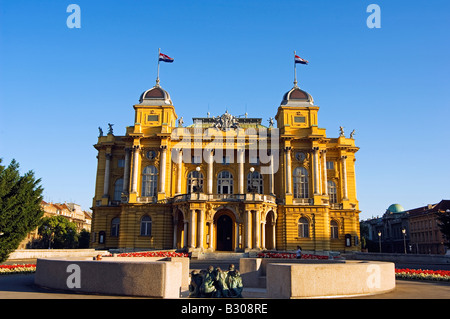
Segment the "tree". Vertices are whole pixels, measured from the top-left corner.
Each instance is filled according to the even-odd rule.
[[[42,237],[45,247],[50,248],[60,249],[65,248],[73,248],[77,247],[78,241],[78,235],[76,231],[76,227],[75,223],[71,222],[66,218],[57,214],[56,216],[46,217],[42,218],[41,224],[39,227],[38,232]]]
[[[363,249],[367,249],[367,240],[369,237],[369,228],[367,224],[363,222],[360,222],[360,229],[361,247]]]
[[[446,245],[450,246],[450,210],[448,209],[445,211],[447,212],[439,213],[437,218],[438,222],[438,226],[440,229],[440,230],[449,243]]]
[[[90,238],[90,232],[89,232],[83,228],[79,234],[78,240],[79,238],[78,244],[78,248],[89,248]]]
[[[5,261],[8,257],[10,253],[17,249],[21,241],[25,239],[27,234],[38,226],[43,213],[41,206],[43,188],[39,185],[42,180],[34,178],[34,171],[29,171],[22,176],[19,174],[19,164],[13,159],[7,168],[1,165],[2,160],[0,158],[0,262]]]

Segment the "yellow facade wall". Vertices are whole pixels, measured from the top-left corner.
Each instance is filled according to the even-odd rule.
[[[141,103],[135,105],[135,125],[127,127],[125,136],[108,135],[99,137],[95,147],[98,151],[95,193],[93,200],[93,226],[92,248],[144,249],[178,249],[214,251],[228,239],[219,239],[218,233],[225,233],[225,238],[230,237],[231,251],[273,249],[272,240],[277,250],[294,250],[298,244],[307,251],[340,251],[359,250],[359,207],[357,198],[355,174],[355,154],[358,150],[353,139],[342,136],[333,139],[326,136],[326,130],[318,127],[318,107],[314,105],[310,96],[299,102],[287,99],[279,106],[275,118],[279,135],[278,146],[278,169],[273,175],[273,193],[269,192],[271,175],[263,175],[263,194],[250,198],[247,189],[247,177],[251,167],[261,171],[264,164],[250,164],[250,147],[255,140],[260,143],[259,133],[242,137],[242,133],[248,128],[275,130],[256,123],[258,119],[239,120],[241,125],[238,129],[225,131],[211,127],[211,119],[205,118],[201,127],[177,125],[178,117],[167,93],[158,86],[144,92]],[[183,162],[180,166],[172,151],[179,147],[181,138],[174,138],[174,133],[183,131],[192,134],[191,148],[200,148],[203,156],[215,137],[223,138],[224,155],[231,154],[236,162],[239,148],[245,148],[245,162],[242,166],[235,162],[224,164],[217,161],[213,163],[210,177],[210,167],[203,157],[200,163]],[[298,198],[294,191],[295,177],[293,173],[298,166],[308,170],[308,198]],[[143,197],[143,170],[151,164],[157,169],[156,192],[150,197]],[[198,166],[203,177],[203,189],[196,199],[188,188],[188,174],[195,171]],[[218,174],[225,170],[233,175],[233,194],[218,194]],[[113,201],[115,182],[122,177],[127,186],[120,201]],[[152,223],[151,236],[141,236],[140,229],[142,216],[150,216]],[[337,204],[331,205],[327,191],[327,183],[330,179],[337,184]],[[299,236],[299,217],[305,217],[309,222],[309,238]],[[217,217],[227,211],[232,224],[230,230],[217,222]],[[120,218],[119,236],[111,236],[111,220],[116,217]],[[330,238],[330,221],[338,223],[339,238]],[[264,218],[270,210],[276,218],[274,228]],[[106,234],[105,243],[99,243],[99,232]],[[345,235],[351,235],[351,245],[346,246]],[[244,193],[238,192],[241,178],[245,189]],[[333,162],[334,168],[325,170],[326,162]],[[148,92],[161,99],[144,98]],[[148,151],[154,152],[155,158],[147,158]],[[207,190],[211,178],[212,192]],[[304,153],[304,158],[298,159],[298,153]],[[126,164],[119,168],[119,161]],[[294,87],[289,94],[296,93]]]

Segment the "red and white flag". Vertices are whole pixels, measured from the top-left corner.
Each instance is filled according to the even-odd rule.
[[[303,59],[296,55],[295,56],[295,63],[306,64],[310,63],[306,60],[304,59]]]
[[[166,54],[159,53],[159,61],[167,62],[171,63],[175,60],[174,59],[169,57],[170,56],[164,55]]]

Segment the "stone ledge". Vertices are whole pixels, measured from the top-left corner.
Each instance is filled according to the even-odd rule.
[[[78,258],[38,259],[37,264],[35,278],[35,284],[42,287],[68,291],[112,295],[139,296],[145,297],[176,299],[183,295],[183,263],[177,260],[169,261],[146,261],[136,258],[130,258],[126,260],[115,260],[113,256],[111,259],[103,260],[97,260]],[[80,285],[76,288],[69,287],[68,283],[73,279],[68,277],[76,273],[69,270],[68,266],[76,264],[79,268],[79,279]]]
[[[272,263],[267,265],[267,298],[326,298],[365,295],[384,293],[391,291],[395,288],[395,268],[393,263],[381,262],[347,261],[348,262],[337,264],[319,264],[315,263],[303,264],[288,264]]]

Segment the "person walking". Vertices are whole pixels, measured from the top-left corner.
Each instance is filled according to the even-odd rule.
[[[296,257],[297,259],[301,259],[301,247],[299,246],[297,246]]]

